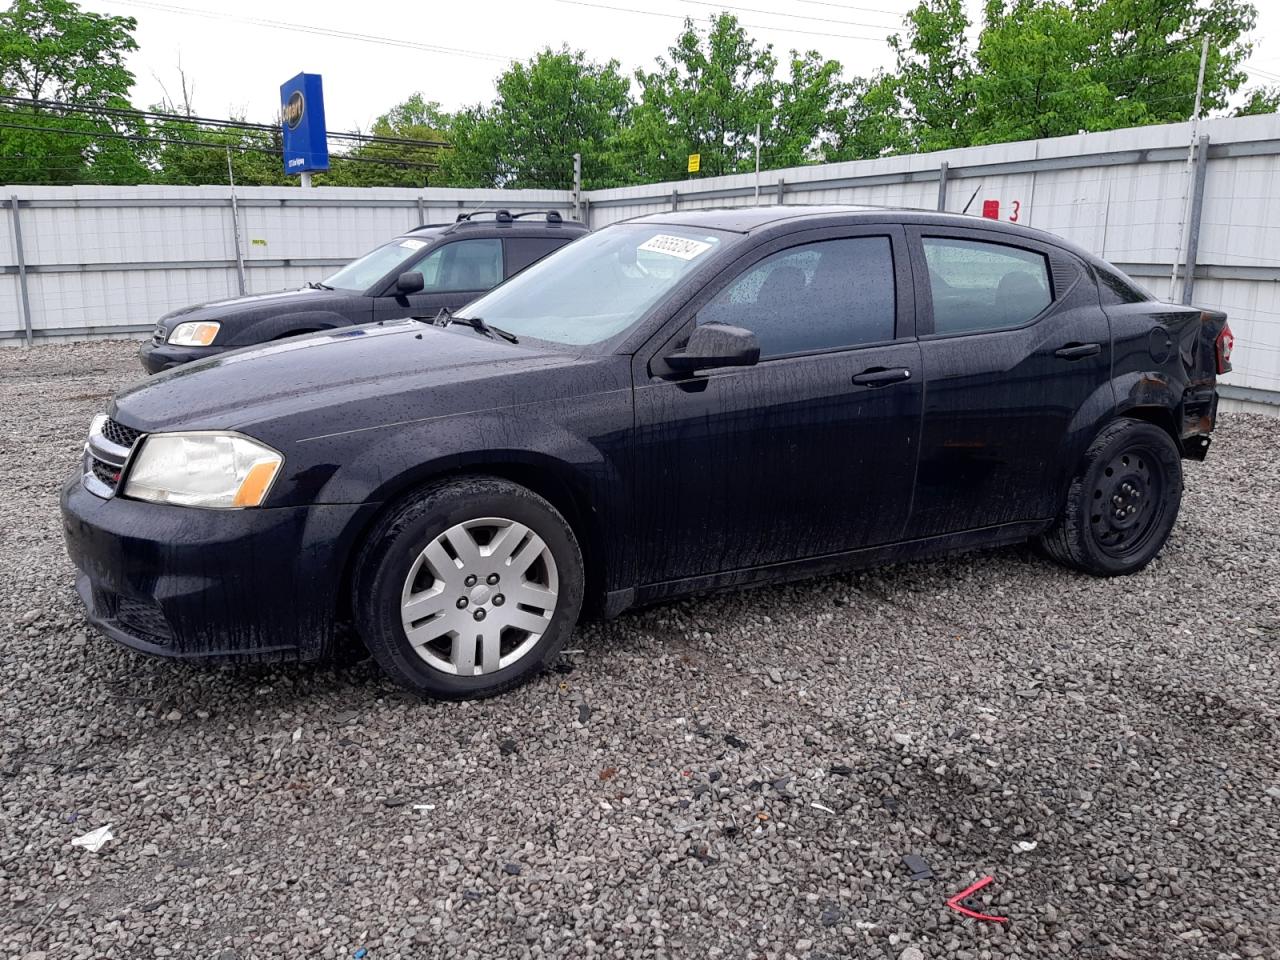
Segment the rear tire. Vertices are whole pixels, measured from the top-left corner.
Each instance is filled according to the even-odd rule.
[[[1053,527],[1039,538],[1042,549],[1057,562],[1101,577],[1133,573],[1145,567],[1162,549],[1176,520],[1182,495],[1182,471],[1179,451],[1166,431],[1144,421],[1123,417],[1107,425],[1090,445],[1070,486],[1063,512]]]
[[[581,553],[572,529],[551,504],[522,486],[497,478],[465,477],[433,483],[394,508],[376,525],[357,558],[353,583],[353,611],[357,630],[380,667],[400,684],[420,694],[442,699],[468,699],[492,696],[512,688],[551,665],[572,632],[581,609],[584,579]]]

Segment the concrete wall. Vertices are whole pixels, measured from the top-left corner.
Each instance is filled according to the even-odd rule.
[[[1169,297],[1171,265],[1178,256],[1187,200],[1194,183],[1186,158],[1194,130],[1188,123],[765,172],[759,178],[761,204],[842,203],[936,208],[980,214],[985,201],[998,202],[1000,217],[1057,233],[1115,262],[1159,296]],[[0,187],[7,227],[0,236],[0,342],[25,336],[11,198],[17,197],[34,335],[138,334],[173,307],[238,294],[229,188]],[[1229,397],[1280,414],[1280,115],[1203,121],[1197,133],[1208,138],[1193,302],[1227,311],[1237,340],[1236,370],[1227,380]],[[239,188],[240,238],[250,291],[280,289],[318,278],[394,234],[422,222],[451,221],[459,211],[480,206],[569,211],[572,199],[567,191]],[[751,174],[588,192],[585,196],[588,224],[596,228],[630,217],[678,209],[755,204],[756,176]]]

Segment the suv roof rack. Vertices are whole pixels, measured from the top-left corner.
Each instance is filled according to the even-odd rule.
[[[497,222],[510,222],[514,219],[510,211],[506,209],[497,209],[495,210],[479,210],[468,213],[461,213],[457,215],[455,223],[469,222],[474,218],[483,214],[492,214]]]
[[[558,212],[553,210],[548,210],[544,211],[527,211],[515,215],[514,220],[525,217],[544,216],[546,222],[556,224],[564,222],[562,215]]]
[[[512,214],[510,210],[503,208],[492,210],[479,210],[468,213],[462,213],[457,215],[455,223],[470,222],[473,218],[483,215],[492,215],[497,223],[509,223],[522,218],[533,217],[543,217],[547,223],[554,224],[564,223],[564,219],[560,213],[554,210],[536,210]]]

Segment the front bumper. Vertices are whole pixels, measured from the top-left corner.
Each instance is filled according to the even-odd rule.
[[[166,343],[158,343],[153,339],[143,344],[139,350],[139,357],[144,369],[152,375],[177,366],[225,353],[227,348],[222,346],[192,347],[177,346]]]
[[[231,658],[240,660],[315,659],[327,655],[334,646],[345,559],[377,504],[333,505],[217,511],[95,496],[85,488],[78,470],[63,487],[61,501],[64,536],[69,556],[79,572],[77,589],[86,605],[90,621],[113,640],[148,654],[191,659]]]

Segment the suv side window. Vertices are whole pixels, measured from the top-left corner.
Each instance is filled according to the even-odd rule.
[[[451,242],[438,247],[410,269],[424,276],[424,293],[434,293],[458,291],[487,290],[501,282],[503,278],[502,240],[498,239],[482,239],[478,238]]]
[[[846,348],[893,339],[896,307],[895,279],[891,240],[886,236],[867,236],[815,242],[783,250],[756,262],[715,296],[698,314],[697,323],[724,323],[749,329],[759,338],[762,359],[810,351]]]
[[[531,264],[541,259],[564,244],[568,240],[559,238],[525,237],[515,237],[505,239],[507,255],[507,276],[512,276]]]
[[[922,237],[932,294],[934,334],[960,334],[1020,326],[1042,312],[1053,300],[1047,258],[1038,252],[1002,244],[952,238]]]

